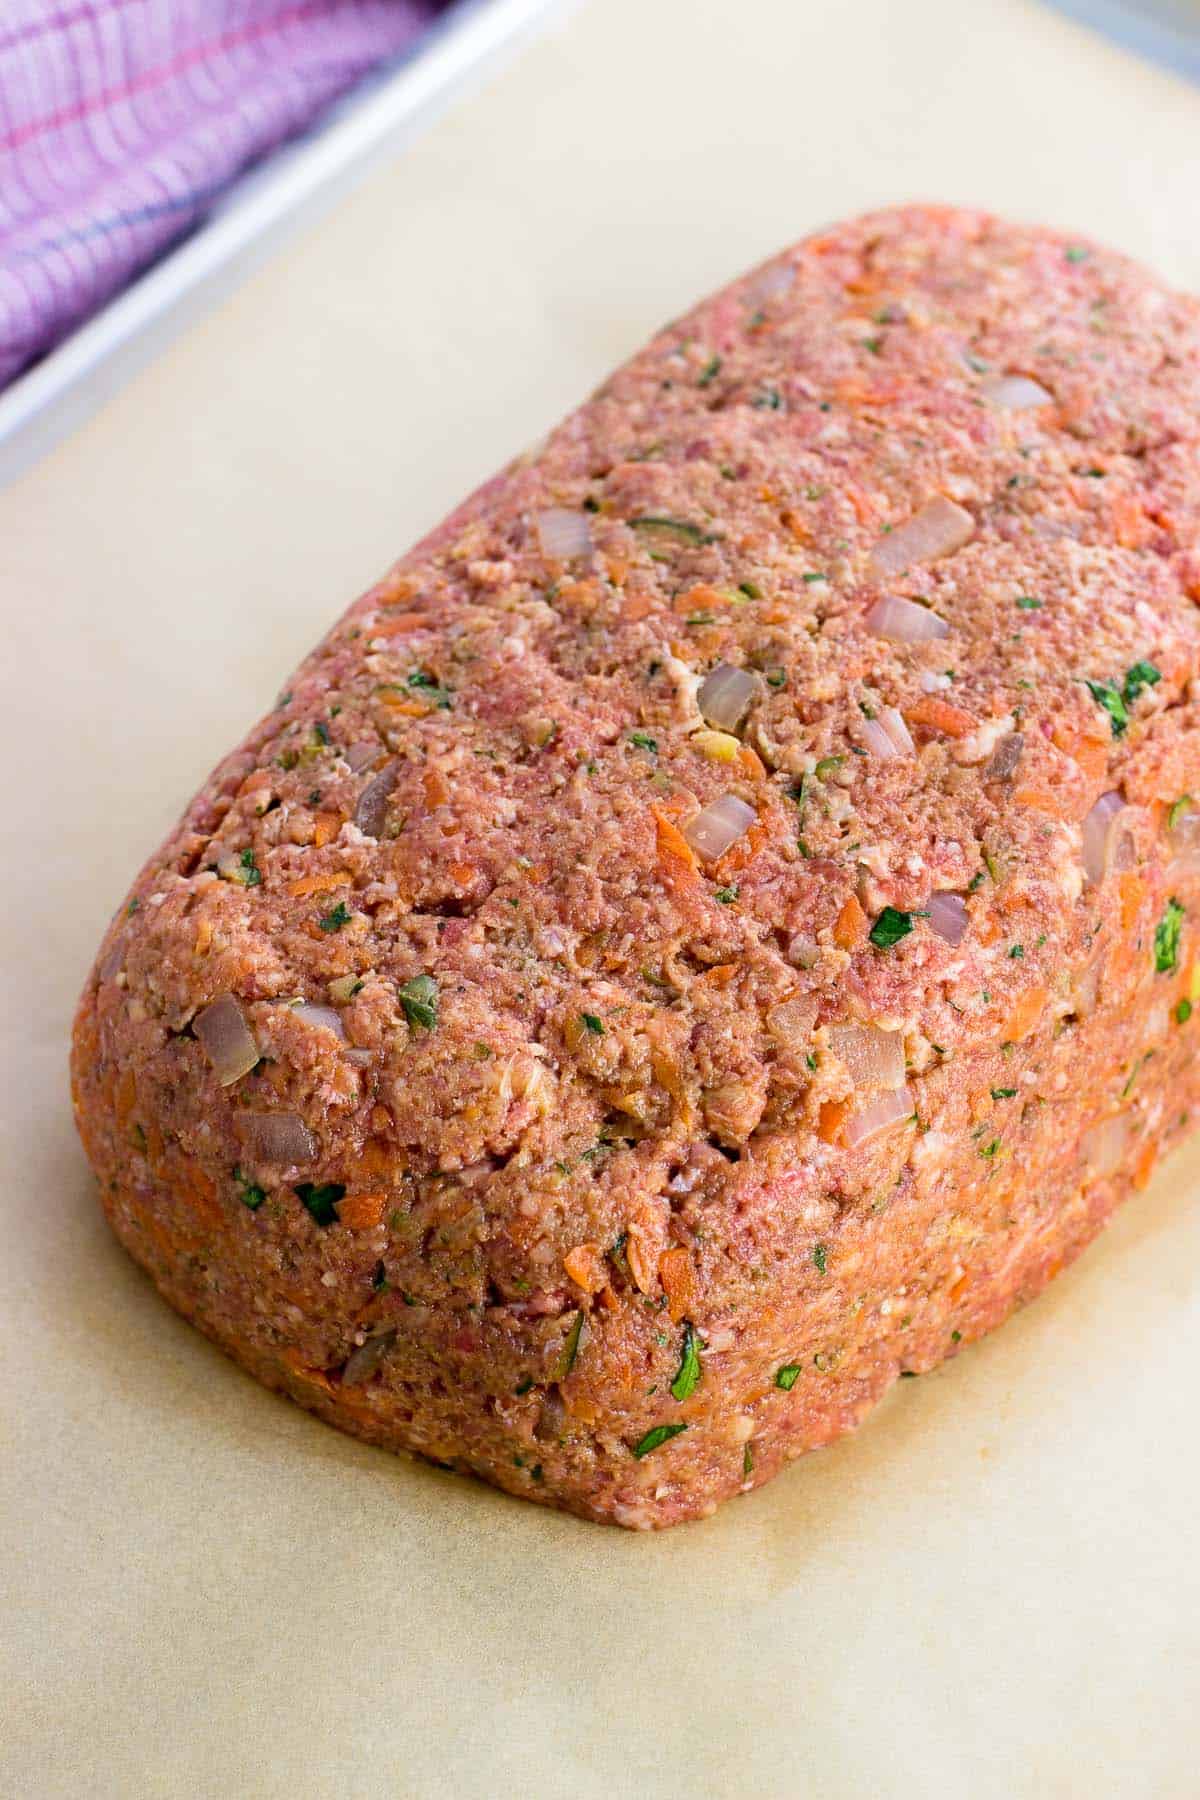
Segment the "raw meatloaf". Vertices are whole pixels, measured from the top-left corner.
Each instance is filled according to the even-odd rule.
[[[263,1381],[341,1428],[599,1520],[647,1528],[699,1516],[857,1424],[899,1375],[927,1371],[1000,1321],[1075,1256],[1186,1123],[1198,1096],[1200,820],[1200,311],[1104,249],[964,211],[910,207],[811,237],[663,331],[530,456],[492,481],[350,609],[191,805],[112,923],[80,1006],[73,1050],[78,1119],[113,1228],[172,1303]]]

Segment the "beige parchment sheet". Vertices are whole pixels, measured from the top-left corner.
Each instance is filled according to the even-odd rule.
[[[900,1387],[863,1432],[702,1525],[648,1538],[590,1527],[355,1444],[259,1389],[167,1310],[104,1230],[71,1125],[63,1068],[71,1009],[106,916],[176,810],[342,605],[478,480],[542,431],[665,318],[773,248],[829,219],[902,197],[968,201],[1102,235],[1200,289],[1200,92],[1140,65],[1025,0],[591,0],[199,325],[0,502],[5,953],[0,1207],[0,1791],[6,1799],[570,1795],[571,1800],[823,1796],[1194,1798],[1200,1791],[1200,1147],[1180,1155],[1048,1296],[950,1368]]]

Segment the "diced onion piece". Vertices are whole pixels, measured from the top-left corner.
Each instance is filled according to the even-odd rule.
[[[1009,733],[999,741],[984,772],[984,778],[988,780],[1010,780],[1021,762],[1024,750],[1024,737],[1022,733],[1014,731]]]
[[[832,1027],[829,1032],[831,1049],[847,1070],[856,1088],[861,1089],[883,1088],[896,1091],[904,1084],[905,1065],[902,1033],[871,1026],[849,1025]]]
[[[909,1118],[914,1110],[913,1095],[906,1084],[893,1091],[885,1091],[867,1105],[854,1113],[847,1119],[843,1129],[844,1140],[848,1148],[856,1149],[877,1135]]]
[[[345,1033],[340,1015],[334,1007],[302,1002],[291,1009],[295,1016],[314,1028],[330,1030],[336,1037],[344,1041]]]
[[[735,795],[726,794],[706,806],[683,826],[683,835],[693,850],[707,861],[716,861],[746,834],[756,817],[755,809]]]
[[[897,757],[899,753],[891,737],[878,719],[864,719],[861,725],[861,730],[868,752],[878,760],[886,761]]]
[[[117,936],[98,969],[98,976],[101,981],[113,980],[122,969],[126,946],[126,937],[124,931]]]
[[[922,670],[918,677],[918,684],[923,693],[932,693],[948,689],[952,684],[952,678],[948,673],[941,671]]]
[[[865,618],[866,627],[872,634],[896,643],[916,644],[949,637],[950,629],[944,620],[930,609],[900,596],[886,596],[873,604]]]
[[[318,1153],[316,1139],[296,1114],[242,1112],[235,1115],[234,1126],[240,1142],[249,1155],[264,1162],[287,1166],[310,1163]]]
[[[984,377],[980,383],[980,390],[986,399],[995,406],[1011,410],[1021,410],[1038,407],[1052,402],[1054,398],[1041,384],[1028,376],[1020,375],[991,374]]]
[[[886,707],[880,712],[878,721],[883,727],[898,754],[903,755],[915,755],[915,744],[908,730],[906,723],[898,709],[894,707]]]
[[[228,992],[217,997],[193,1019],[193,1029],[222,1086],[228,1086],[254,1067],[260,1056],[259,1049],[236,999]]]
[[[1093,1178],[1102,1179],[1115,1174],[1122,1166],[1128,1146],[1132,1122],[1128,1113],[1117,1113],[1087,1130],[1080,1139],[1080,1153],[1086,1169]]]
[[[1118,835],[1116,824],[1119,817],[1126,809],[1126,802],[1118,791],[1108,791],[1097,800],[1084,819],[1082,829],[1082,849],[1084,873],[1090,884],[1098,885],[1112,866],[1113,855]]]
[[[974,532],[974,521],[970,513],[942,495],[937,495],[903,523],[884,535],[874,546],[869,557],[869,570],[879,580],[899,574],[915,563],[930,561],[959,549],[969,541]]]
[[[547,508],[535,514],[535,523],[542,553],[545,557],[558,560],[567,560],[588,555],[593,548],[589,519],[587,513],[565,508]]]
[[[366,1382],[375,1374],[385,1355],[397,1337],[396,1327],[388,1327],[373,1334],[350,1354],[342,1370],[342,1383],[352,1385]]]
[[[379,755],[381,747],[379,739],[360,741],[348,747],[343,753],[343,757],[353,772],[358,773]]]
[[[883,708],[876,719],[865,719],[862,724],[862,731],[870,753],[880,760],[889,760],[898,756],[915,755],[915,746],[902,715],[895,707]]]
[[[359,797],[355,813],[355,825],[365,836],[378,837],[385,821],[388,799],[397,779],[398,769],[395,762],[391,762],[368,782]]]
[[[817,1001],[799,995],[795,995],[770,1009],[767,1018],[768,1029],[777,1042],[788,1047],[796,1047],[809,1042],[817,1013]]]
[[[1169,816],[1168,837],[1172,852],[1170,871],[1173,878],[1177,879],[1200,873],[1200,808],[1188,797],[1172,806]]]
[[[751,283],[746,291],[746,298],[749,303],[757,305],[764,301],[789,291],[795,280],[795,269],[790,263],[775,263],[768,268]]]
[[[1153,1004],[1146,1017],[1145,1039],[1149,1042],[1159,1042],[1168,1035],[1170,1024],[1170,1017],[1166,1000],[1159,999]]]
[[[1081,1019],[1088,1019],[1096,1012],[1103,958],[1098,958],[1077,976],[1071,987],[1071,1007],[1074,1014]]]
[[[724,732],[735,732],[744,718],[758,691],[759,682],[751,672],[721,661],[707,676],[699,687],[696,698],[701,713],[708,725]]]
[[[816,941],[805,934],[797,933],[790,938],[787,949],[788,958],[795,965],[806,970],[811,970],[820,959],[820,948]]]
[[[929,925],[932,931],[950,946],[955,947],[960,943],[966,931],[969,920],[966,904],[959,895],[950,891],[940,891],[931,895],[928,903]]]

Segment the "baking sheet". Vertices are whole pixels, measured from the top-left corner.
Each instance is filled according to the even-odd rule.
[[[1200,1358],[1200,1147],[1184,1151],[1053,1291],[951,1367],[900,1386],[867,1428],[703,1524],[644,1539],[560,1518],[348,1441],[258,1388],[168,1312],[105,1234],[70,1126],[63,1065],[70,1010],[107,913],[173,813],[347,598],[454,502],[697,294],[820,221],[891,199],[945,196],[1104,235],[1196,289],[1197,93],[1021,0],[940,0],[743,4],[732,36],[723,0],[595,0],[240,290],[0,499],[0,728],[6,760],[0,1314],[0,1794],[180,1800],[568,1796],[573,1800],[970,1796],[972,1800],[1194,1800],[1200,1656],[1196,1375]]]
[[[395,152],[505,56],[515,53],[551,9],[567,0],[451,0],[403,53],[363,78],[298,139],[279,148],[235,180],[204,221],[0,395],[0,484],[12,479],[90,415],[177,333],[200,317],[305,222],[312,224],[378,160]]]

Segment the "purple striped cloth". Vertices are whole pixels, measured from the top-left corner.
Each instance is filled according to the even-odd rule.
[[[437,0],[128,0],[0,0],[0,387],[61,339],[200,219],[241,170],[311,122],[316,114],[375,65],[402,50],[437,10]]]

